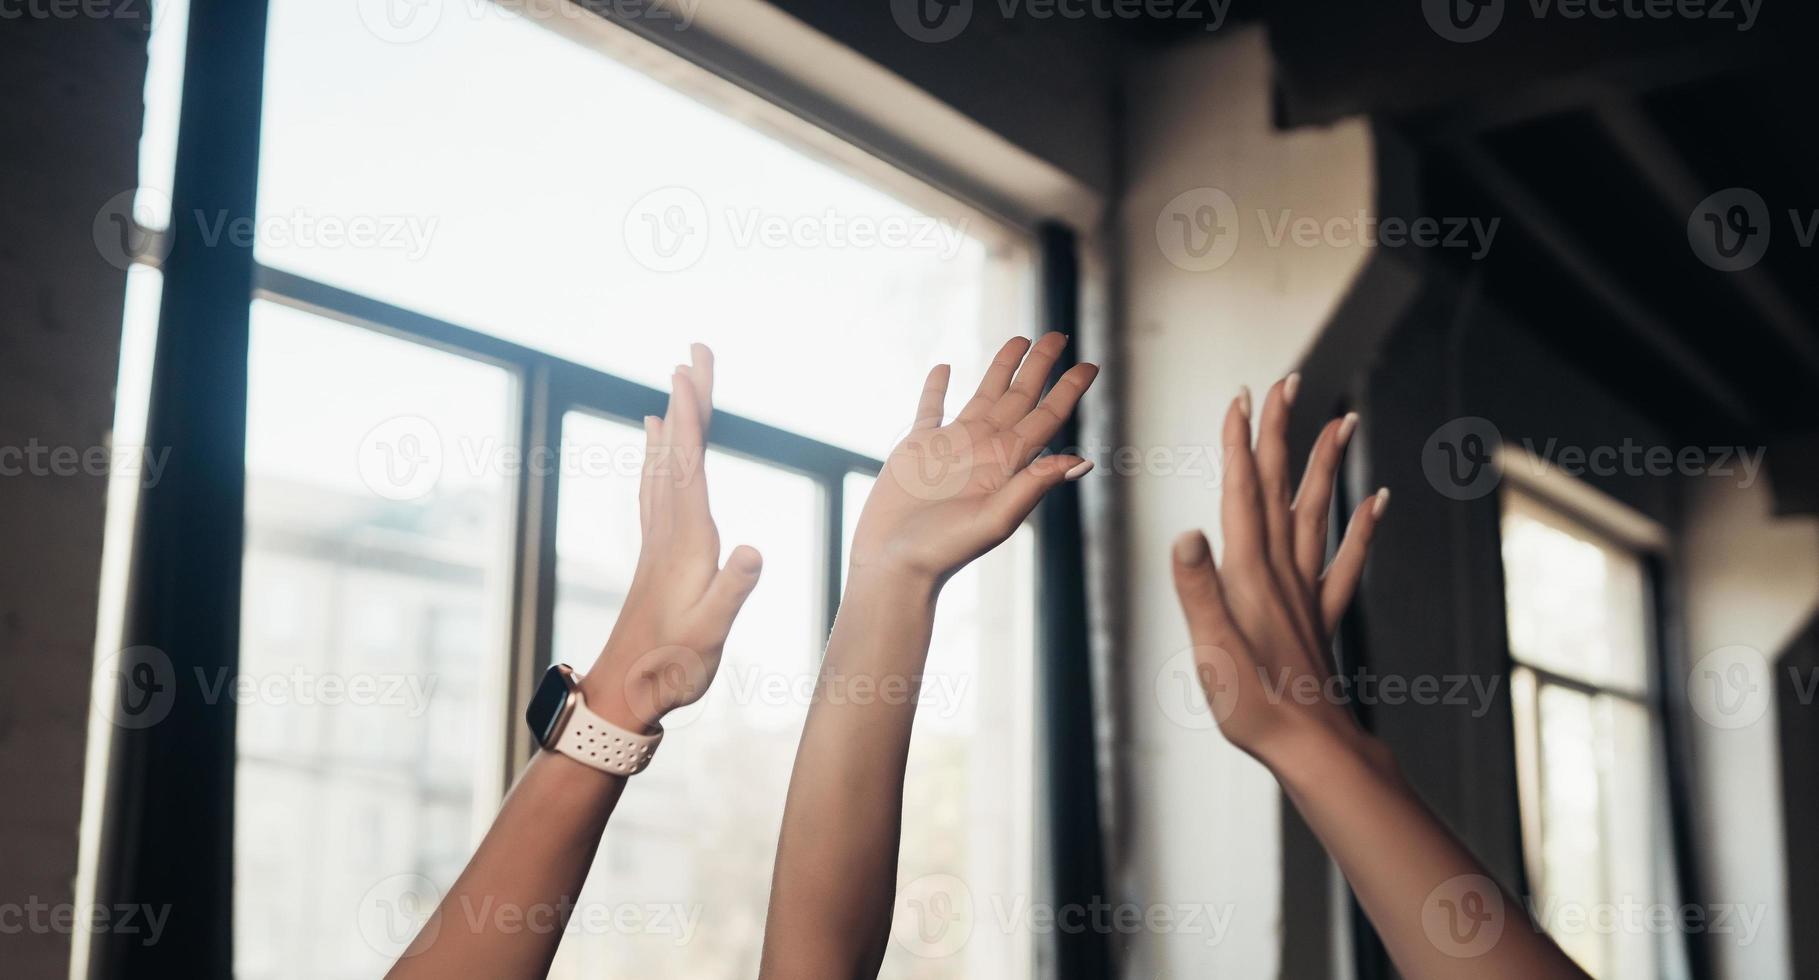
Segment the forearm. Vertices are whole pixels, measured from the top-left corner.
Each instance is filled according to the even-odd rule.
[[[890,930],[905,771],[920,678],[930,643],[936,591],[931,581],[854,569],[831,636],[792,775],[779,844],[761,973],[764,977],[870,977],[878,970]]]
[[[1496,886],[1480,863],[1418,798],[1380,743],[1318,739],[1268,761],[1288,796],[1341,869],[1400,972],[1411,980],[1435,980],[1463,976],[1526,978],[1577,978],[1585,976],[1549,938],[1535,930],[1523,907]]]
[[[510,978],[540,978],[546,975],[609,818],[626,784],[624,778],[596,771],[555,753],[539,752],[509,794],[487,835],[416,941],[387,975],[392,978],[435,978],[464,975]]]

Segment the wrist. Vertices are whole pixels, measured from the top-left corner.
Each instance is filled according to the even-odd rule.
[[[856,555],[849,563],[843,594],[848,598],[861,597],[873,594],[889,596],[900,602],[934,604],[947,577],[905,564],[888,560],[861,561]]]
[[[1399,779],[1399,770],[1387,745],[1375,736],[1353,725],[1350,731],[1339,731],[1323,726],[1314,726],[1289,735],[1260,748],[1256,755],[1284,788],[1292,793],[1317,789],[1331,781],[1334,776],[1362,771],[1377,779],[1386,780]]]
[[[641,693],[633,682],[611,667],[601,662],[580,682],[580,692],[589,709],[609,723],[636,734],[651,735],[661,730],[659,723],[662,712],[656,709],[655,691]]]

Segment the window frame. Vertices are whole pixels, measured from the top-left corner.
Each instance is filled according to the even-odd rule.
[[[1522,495],[1535,508],[1547,511],[1633,557],[1639,563],[1642,580],[1640,639],[1644,647],[1643,691],[1574,677],[1524,659],[1509,638],[1507,606],[1505,614],[1506,679],[1511,690],[1513,723],[1517,671],[1531,675],[1530,710],[1536,730],[1525,733],[1518,721],[1512,734],[1512,751],[1520,753],[1532,737],[1533,767],[1525,767],[1520,756],[1512,758],[1511,771],[1517,782],[1519,851],[1526,891],[1532,894],[1537,885],[1541,828],[1538,811],[1546,778],[1539,761],[1541,691],[1555,685],[1589,698],[1611,697],[1644,709],[1651,734],[1650,797],[1645,803],[1655,870],[1661,872],[1652,901],[1677,908],[1692,899],[1690,885],[1693,856],[1687,844],[1688,817],[1679,783],[1684,761],[1676,739],[1678,721],[1669,698],[1679,687],[1670,666],[1671,612],[1665,598],[1671,583],[1672,538],[1664,526],[1585,481],[1563,472],[1539,456],[1506,443],[1496,450],[1495,460],[1502,477],[1496,494],[1498,541],[1511,494]],[[1696,949],[1692,938],[1684,929],[1658,937],[1656,969],[1661,976],[1685,977]],[[1500,601],[1509,601],[1506,583]]]
[[[564,358],[263,264],[255,263],[253,297],[503,368],[515,378],[518,401],[513,427],[524,459],[551,458],[562,450],[564,415],[577,410],[638,427],[645,415],[662,415],[669,395],[665,392]],[[535,747],[523,725],[517,723],[551,656],[556,591],[556,540],[560,475],[546,466],[519,466],[513,490],[509,632],[503,689],[507,746],[498,788],[501,795],[532,755]],[[712,447],[811,478],[822,492],[823,576],[822,619],[829,630],[840,598],[846,477],[854,472],[875,478],[882,470],[883,461],[718,409],[707,442]]]
[[[663,408],[665,393],[559,357],[259,263],[250,243],[205,241],[189,221],[140,230],[134,262],[161,272],[162,293],[145,443],[171,447],[172,467],[158,486],[141,494],[127,585],[126,634],[178,654],[178,668],[238,669],[244,527],[219,515],[244,511],[247,359],[253,303],[261,299],[509,369],[517,385],[517,445],[560,449],[563,414],[573,409],[633,423]],[[180,704],[163,724],[141,731],[111,732],[97,764],[107,772],[97,797],[96,901],[151,898],[212,913],[172,921],[163,943],[147,947],[112,933],[79,939],[92,977],[173,967],[208,975],[231,975],[236,727],[233,709]],[[1085,228],[1096,221],[1098,197],[1029,158],[1000,155],[978,172],[929,154],[949,135],[992,140],[959,115],[897,118],[849,107],[780,71],[763,71],[762,56],[696,35],[707,50],[692,53],[676,38],[642,37],[703,71],[710,82],[769,105],[768,119],[814,153],[844,142],[852,152],[827,159],[926,210],[930,195],[988,220],[979,226],[1027,242],[1041,282],[1031,312],[1040,329],[1076,334],[1100,314],[1081,311],[1083,284],[1101,281],[1084,263],[1100,253],[1048,214]],[[1080,762],[1091,751],[1097,710],[1088,663],[1085,550],[1078,490],[1070,485],[1048,496],[1032,519],[1040,559],[1035,584],[1037,833],[1032,890],[1057,904],[1094,901],[1106,891],[1098,784]],[[256,220],[268,0],[191,0],[188,13],[171,214],[205,211],[229,221]],[[553,621],[557,475],[523,468],[513,489],[511,603],[500,792],[532,752],[517,719],[549,654]],[[824,489],[827,568],[823,606],[830,626],[840,595],[847,474],[878,474],[881,461],[722,411],[709,441],[717,448],[809,476]],[[1087,977],[1110,956],[1106,935],[1091,933],[1032,939],[1036,976]],[[538,0],[573,4],[637,35],[644,33],[582,0]],[[1072,424],[1052,444],[1064,448],[1079,441]],[[173,839],[194,843],[166,849],[141,842]],[[880,73],[855,52],[853,70]]]

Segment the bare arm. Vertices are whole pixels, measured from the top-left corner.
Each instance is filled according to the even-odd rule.
[[[1301,487],[1291,500],[1285,432],[1295,378],[1271,387],[1252,449],[1249,392],[1233,402],[1225,418],[1223,440],[1227,464],[1222,490],[1223,559],[1216,568],[1205,535],[1192,531],[1174,543],[1174,577],[1195,646],[1199,677],[1222,733],[1269,768],[1348,879],[1401,974],[1414,980],[1460,977],[1580,978],[1585,976],[1490,878],[1483,867],[1422,802],[1402,778],[1385,746],[1358,725],[1347,704],[1327,698],[1331,631],[1354,594],[1376,524],[1388,499],[1384,490],[1357,509],[1330,568],[1324,565],[1332,482],[1357,417],[1331,421],[1317,439]]]
[[[929,375],[912,433],[893,451],[860,516],[847,588],[822,666],[823,683],[809,712],[786,803],[765,937],[761,977],[785,979],[875,977],[884,956],[891,923],[905,769],[920,675],[925,665],[939,588],[954,572],[1003,541],[1019,526],[1047,490],[1090,469],[1078,456],[1055,456],[1029,462],[1056,432],[1098,372],[1091,364],[1070,369],[1038,405],[1038,396],[1067,338],[1049,333],[1033,348],[1019,337],[1002,348],[976,393],[951,424],[942,425],[949,368],[940,365]],[[880,692],[897,692],[855,704],[825,695],[864,677]]]
[[[715,674],[732,621],[759,578],[760,558],[752,548],[737,548],[722,569],[702,468],[705,429],[711,413],[712,355],[696,344],[692,366],[677,368],[666,417],[646,419],[646,458],[640,490],[641,551],[625,605],[599,658],[580,684],[588,707],[622,729],[652,733],[665,713],[701,698]],[[474,856],[389,975],[394,978],[478,976],[532,980],[547,973],[607,822],[629,780],[590,768],[554,752],[540,751],[512,790]]]

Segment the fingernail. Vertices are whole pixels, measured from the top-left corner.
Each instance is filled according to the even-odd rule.
[[[1252,398],[1250,389],[1246,385],[1240,387],[1239,402],[1240,412],[1246,419],[1250,419],[1252,408]]]
[[[1372,508],[1373,517],[1381,517],[1387,508],[1390,496],[1390,491],[1388,487],[1383,487],[1376,493]]]
[[[1173,548],[1174,557],[1177,563],[1190,567],[1200,565],[1210,557],[1210,553],[1207,541],[1204,535],[1197,531],[1190,531],[1178,537]]]
[[[1283,397],[1285,405],[1292,405],[1301,383],[1301,376],[1297,371],[1286,377],[1283,388]]]
[[[1064,475],[1066,480],[1070,482],[1078,480],[1088,473],[1093,469],[1095,464],[1092,460],[1084,460],[1068,470]]]
[[[1358,412],[1349,412],[1343,418],[1337,434],[1338,445],[1342,447],[1347,444],[1358,424],[1359,416]]]

